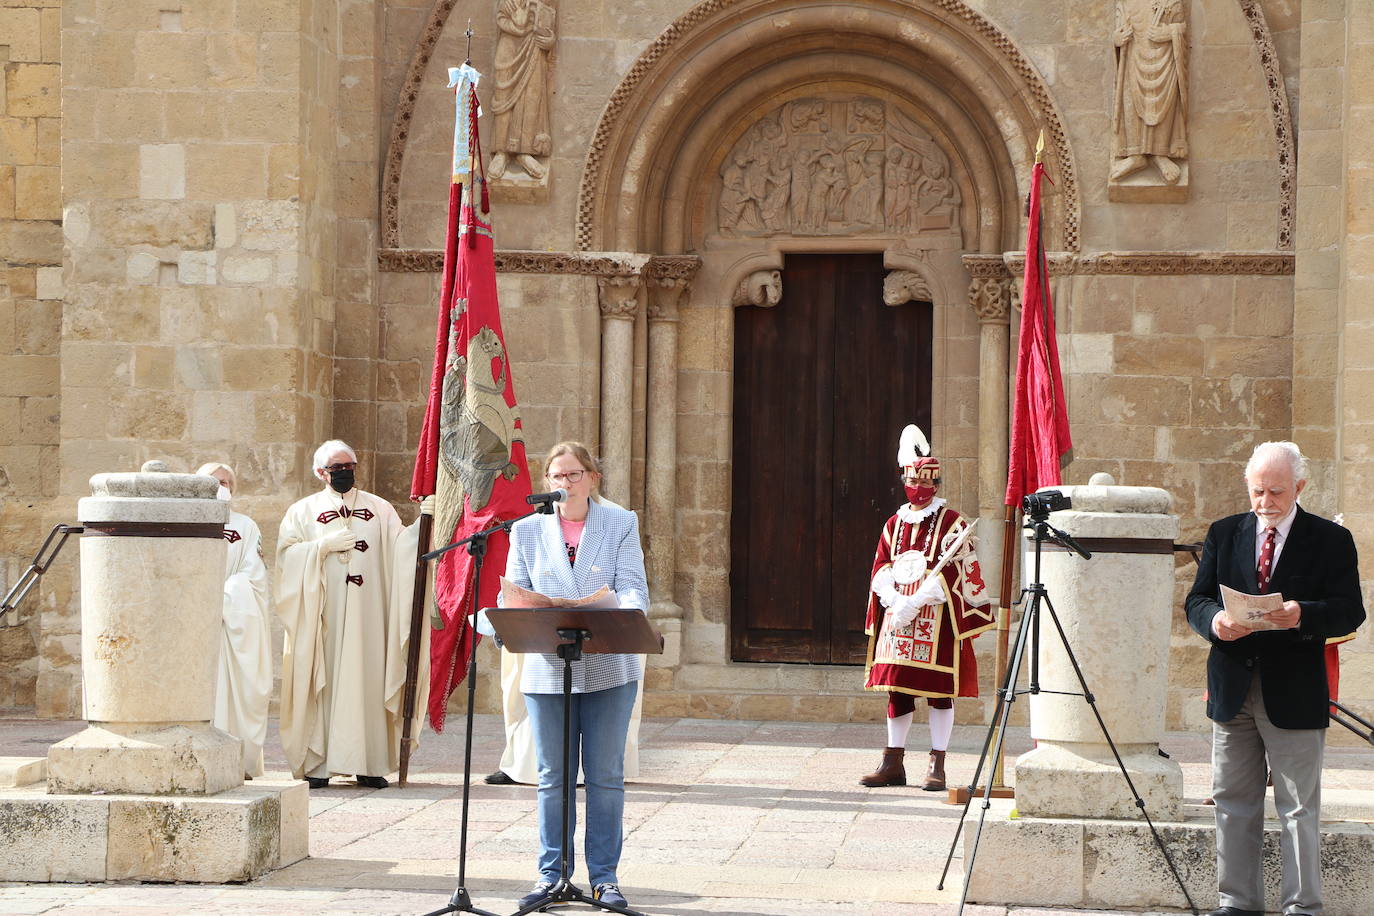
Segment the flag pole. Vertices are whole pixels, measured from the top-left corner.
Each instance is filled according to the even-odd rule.
[[[432,506],[422,505],[418,526],[418,544],[415,567],[415,576],[412,599],[406,672],[402,709],[403,715],[398,784],[403,788],[407,785],[408,773],[412,743],[412,732],[418,687],[418,675],[423,626],[425,621],[425,599],[428,582],[427,565],[423,557],[429,551],[433,524]]]
[[[999,604],[996,627],[997,635],[995,662],[996,674],[995,684],[1000,685],[1004,682],[1009,651],[1009,637],[1011,608],[1014,603],[1011,596],[1014,578],[1015,554],[1020,518],[1019,507],[1015,505],[1006,505],[1004,511],[1001,579],[999,591]],[[992,786],[998,789],[1005,789],[1005,758],[1001,754],[993,762],[991,778]],[[1045,145],[1045,135],[1042,127],[1038,136],[1034,159],[1035,164],[1042,164]]]

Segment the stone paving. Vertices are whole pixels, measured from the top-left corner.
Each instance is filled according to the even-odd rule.
[[[877,762],[882,731],[875,725],[646,718],[642,727],[641,777],[627,787],[626,838],[620,879],[633,906],[652,916],[729,913],[738,916],[942,916],[956,912],[963,857],[958,855],[944,891],[935,888],[960,812],[942,797],[913,788],[864,789],[855,780]],[[364,790],[343,782],[311,794],[311,858],[246,885],[0,885],[0,916],[27,914],[170,916],[176,914],[421,914],[444,907],[456,883],[462,784],[462,718],[454,718],[444,735],[425,734],[406,789]],[[493,768],[501,750],[500,719],[485,714],[476,718],[467,884],[477,908],[508,914],[535,878],[536,821],[532,788],[486,786],[479,778]],[[1367,810],[1374,748],[1339,742],[1328,750],[1327,805]],[[81,728],[79,721],[0,720],[0,755],[42,756],[49,744]],[[1170,734],[1164,748],[1181,761],[1188,799],[1196,804],[1206,793],[1208,740],[1197,734]],[[958,727],[949,758],[950,778],[967,780],[981,748],[982,729]],[[1085,911],[969,905],[967,916],[1044,916]],[[274,724],[268,751],[268,778],[287,776]],[[1024,728],[1009,735],[1009,750],[1016,754],[1030,747]],[[996,868],[996,862],[979,858],[977,868]]]

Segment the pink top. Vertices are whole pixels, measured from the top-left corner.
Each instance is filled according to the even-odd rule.
[[[586,520],[572,521],[565,518],[560,515],[559,519],[563,539],[567,549],[570,564],[575,563],[577,549],[586,525]]]

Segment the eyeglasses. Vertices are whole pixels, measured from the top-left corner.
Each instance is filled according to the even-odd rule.
[[[330,472],[335,472],[349,470],[356,470],[357,462],[344,462],[327,465],[323,468]]]
[[[585,470],[576,470],[563,473],[547,475],[552,482],[574,484],[580,482],[583,478],[585,474]]]

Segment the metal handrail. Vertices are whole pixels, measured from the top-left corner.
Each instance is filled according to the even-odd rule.
[[[77,525],[57,524],[50,532],[39,549],[33,561],[0,602],[0,625],[3,625],[4,617],[18,606],[55,560],[71,534],[81,534],[84,530],[83,526]]]

